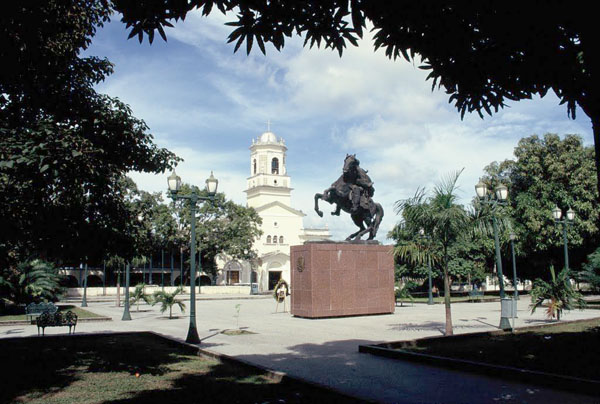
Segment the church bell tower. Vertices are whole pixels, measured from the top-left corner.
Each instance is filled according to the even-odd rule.
[[[256,208],[275,201],[278,201],[288,206],[291,206],[291,195],[290,178],[287,174],[286,165],[286,154],[287,148],[282,138],[277,139],[276,135],[272,131],[267,131],[257,138],[252,140],[250,159],[250,176],[247,180],[247,206]]]

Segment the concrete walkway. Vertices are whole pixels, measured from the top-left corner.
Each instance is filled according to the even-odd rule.
[[[358,353],[358,345],[440,335],[444,327],[444,306],[419,304],[396,308],[396,313],[391,315],[310,320],[294,317],[287,313],[275,313],[275,300],[265,298],[230,300],[207,299],[197,301],[197,324],[203,348],[235,357],[339,390],[356,397],[383,402],[416,403],[597,403],[598,399],[587,396],[461,372]],[[90,311],[114,318],[112,322],[78,324],[77,333],[112,331],[153,331],[184,340],[187,333],[189,317],[174,309],[179,318],[171,320],[158,312],[158,307],[140,306],[140,312],[131,311],[132,321],[121,322],[123,308],[116,308],[112,302],[91,302],[88,307]],[[500,303],[488,303],[465,303],[453,304],[452,311],[455,333],[495,330],[499,323]],[[545,323],[544,310],[539,310],[533,315],[529,314],[528,301],[524,299],[519,302],[517,327]],[[0,326],[0,337],[37,335],[36,326]],[[600,317],[600,310],[566,312],[563,320],[571,320]],[[239,327],[255,333],[235,336],[220,334],[221,330],[238,328],[238,319],[234,316],[239,303]],[[46,334],[66,333],[66,328],[47,328]]]

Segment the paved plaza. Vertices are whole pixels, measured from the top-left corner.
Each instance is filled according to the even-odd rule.
[[[294,317],[287,313],[275,313],[276,304],[273,298],[263,296],[250,299],[199,299],[197,303],[197,322],[202,348],[234,357],[338,390],[357,397],[384,402],[413,403],[588,403],[599,402],[591,397],[467,373],[358,353],[358,345],[441,335],[444,327],[444,306],[420,304],[397,307],[395,314],[385,315],[323,319],[305,319]],[[121,321],[123,308],[116,308],[114,302],[89,302],[88,310],[114,319],[106,322],[80,322],[77,327],[77,334],[116,331],[152,331],[184,340],[187,333],[189,317],[174,307],[174,313],[179,318],[170,320],[158,311],[158,306],[141,305],[139,313],[131,309],[132,321]],[[500,320],[500,302],[484,303],[459,303],[451,305],[455,334],[495,330]],[[516,327],[545,324],[544,309],[530,315],[528,307],[529,301],[524,298],[520,302]],[[0,326],[0,337],[37,335],[37,328],[33,325]],[[600,312],[595,310],[565,312],[564,321],[600,317]],[[237,308],[239,303],[239,327],[255,334],[225,335],[220,331],[238,328]],[[45,329],[47,334],[67,333],[67,327]]]

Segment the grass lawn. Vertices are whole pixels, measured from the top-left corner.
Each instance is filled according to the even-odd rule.
[[[125,335],[87,336],[58,336],[38,338],[17,338],[5,340],[0,339],[0,360],[6,370],[0,391],[0,402],[40,404],[126,403],[130,404],[175,403],[296,403],[332,403],[359,402],[326,390],[289,380],[277,381],[270,379],[260,371],[187,353],[180,347],[151,334],[134,333]]]
[[[518,330],[513,334],[509,332],[495,335],[476,336],[461,338],[440,338],[394,344],[394,348],[439,356],[469,360],[572,376],[600,381],[598,366],[600,362],[600,318],[581,322],[551,324],[539,329],[526,329]]]
[[[74,305],[58,305],[58,310],[63,312],[72,311],[77,315],[79,319],[84,318],[93,318],[102,317],[102,316],[91,312]],[[25,321],[28,319],[24,313],[20,315],[0,315],[0,322],[5,321],[17,321],[21,320]]]

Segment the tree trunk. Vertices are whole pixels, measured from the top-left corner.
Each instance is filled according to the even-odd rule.
[[[451,310],[450,281],[448,270],[448,261],[446,256],[444,259],[444,290],[445,294],[444,299],[446,320],[445,323],[445,336],[453,335],[453,330]]]
[[[172,319],[172,306],[169,306],[169,311],[170,311],[169,315],[169,319]]]
[[[600,116],[592,116],[591,117],[593,132],[595,152],[595,158],[597,179],[597,183],[598,195],[600,196]],[[599,196],[598,200],[600,200]]]

